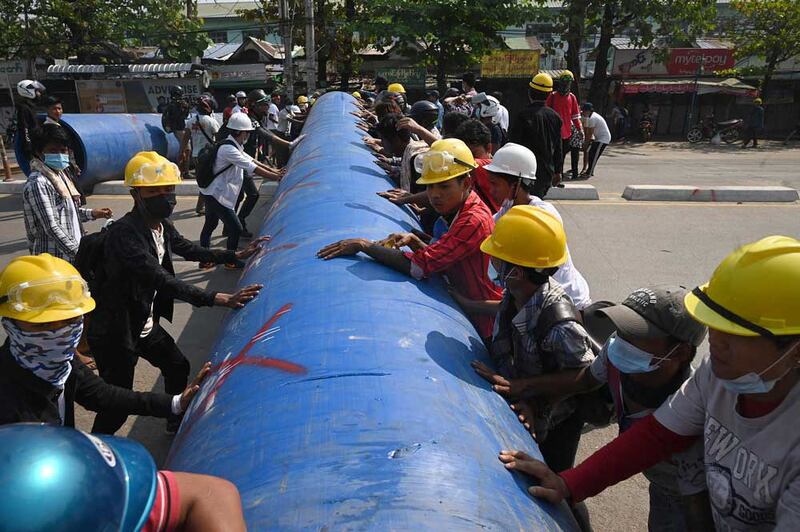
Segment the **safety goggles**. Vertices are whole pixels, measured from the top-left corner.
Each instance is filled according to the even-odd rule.
[[[16,312],[41,311],[56,305],[76,309],[83,307],[85,303],[91,296],[89,288],[84,279],[78,276],[69,276],[40,281],[26,282],[20,283],[11,287],[6,295],[0,296],[0,304],[8,303]]]
[[[467,168],[471,170],[477,167],[460,159],[447,152],[441,151],[429,151],[417,156],[414,160],[415,170],[421,175],[426,168],[435,173],[447,172],[456,165]]]
[[[173,181],[169,184],[176,184],[182,181],[179,168],[175,163],[169,162],[163,163],[147,163],[142,165],[131,177],[131,185],[136,186],[156,185],[163,184],[166,180]]]

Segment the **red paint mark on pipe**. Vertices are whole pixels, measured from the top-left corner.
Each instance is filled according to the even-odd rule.
[[[270,338],[272,333],[277,332],[274,326],[281,316],[289,312],[293,305],[289,303],[282,306],[251,338],[235,357],[223,361],[212,367],[206,379],[207,383],[213,382],[210,388],[193,410],[191,415],[184,420],[179,434],[173,444],[172,449],[177,448],[182,440],[191,432],[195,424],[213,405],[217,394],[233,371],[239,366],[252,366],[262,368],[270,368],[293,374],[307,374],[307,369],[303,366],[286,360],[268,357],[248,356],[250,352],[257,344]]]

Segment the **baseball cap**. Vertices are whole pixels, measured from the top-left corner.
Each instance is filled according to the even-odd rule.
[[[688,291],[682,287],[669,287],[658,287],[640,288],[631,293],[621,304],[596,310],[597,313],[610,319],[623,335],[635,338],[663,338],[672,337],[697,347],[706,336],[707,328],[693,319],[682,302]]]
[[[440,96],[439,90],[433,89],[431,90],[426,91],[426,96],[430,97],[432,96],[438,99]]]

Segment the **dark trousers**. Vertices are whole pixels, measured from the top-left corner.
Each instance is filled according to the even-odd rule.
[[[222,205],[212,196],[205,195],[205,222],[200,235],[200,245],[206,248],[210,248],[210,239],[220,220],[222,220],[227,236],[227,250],[237,251],[240,236],[242,229],[242,223],[233,210]]]
[[[148,336],[138,340],[135,352],[127,352],[116,346],[92,346],[92,350],[101,378],[108,383],[128,389],[132,389],[135,369],[139,355],[160,370],[164,379],[166,394],[175,395],[182,393],[187,385],[190,368],[190,364],[167,332],[156,323]],[[124,424],[128,416],[128,412],[108,409],[98,412],[91,432],[113,434]]]
[[[544,198],[552,185],[552,176],[548,179],[549,178],[544,178],[537,175],[534,184],[532,194],[540,198]]]
[[[546,464],[554,471],[558,473],[573,467],[584,423],[583,414],[577,410],[571,416],[548,431],[546,439],[538,444]],[[592,531],[588,510],[583,502],[572,507],[572,512],[582,531],[587,532]]]
[[[744,136],[744,140],[742,146],[744,147],[748,145],[752,140],[753,144],[753,148],[758,146],[758,135],[761,129],[753,126],[748,126],[745,130]]]
[[[588,156],[589,164],[587,172],[587,176],[593,176],[596,164],[605,149],[607,144],[595,141],[593,141],[589,147]]]
[[[246,218],[248,217],[255,207],[259,198],[259,194],[258,189],[252,176],[244,175],[243,184],[236,205],[238,212],[238,217],[241,223],[242,228],[246,228]],[[241,208],[238,207],[241,203]],[[244,199],[242,204],[243,197]]]
[[[569,138],[565,139],[562,139],[562,149],[565,159],[567,154],[571,155],[570,156],[571,162],[571,168],[572,178],[576,178],[578,174],[578,166],[580,154],[580,148],[578,147],[575,148],[571,147]]]

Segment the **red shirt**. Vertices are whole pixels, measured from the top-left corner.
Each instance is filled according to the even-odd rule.
[[[435,242],[413,253],[405,253],[411,261],[411,275],[418,279],[427,277],[434,273],[444,273],[454,287],[466,297],[475,300],[501,300],[502,292],[488,277],[489,257],[480,251],[480,245],[493,231],[494,223],[491,213],[475,192],[471,191],[465,202],[446,232]],[[482,338],[489,338],[492,333],[494,317],[484,316],[472,316],[473,322]]]
[[[571,123],[574,123],[576,128],[580,128],[580,111],[577,99],[574,94],[570,93],[564,96],[557,92],[552,92],[547,98],[546,105],[556,111],[559,115],[562,121],[561,134],[562,139],[567,139],[571,137]]]
[[[172,532],[177,530],[178,523],[180,516],[180,495],[177,483],[172,472],[168,471],[159,471],[157,474],[157,488],[154,503],[146,522],[140,532]]]
[[[483,159],[476,159],[475,161],[478,167],[470,173],[473,176],[474,188],[480,198],[490,210],[493,215],[499,210],[500,206],[493,198],[490,193],[490,189],[488,173],[483,167],[491,162],[492,158],[487,158]]]

